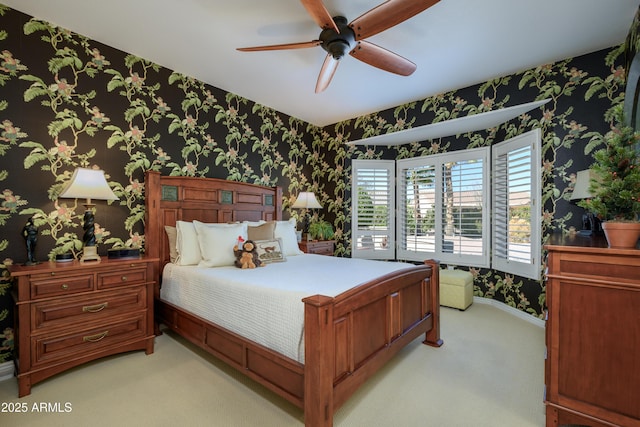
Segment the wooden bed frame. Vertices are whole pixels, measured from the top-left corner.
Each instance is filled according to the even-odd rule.
[[[219,358],[254,380],[303,409],[306,426],[332,426],[334,412],[369,378],[403,347],[424,333],[426,337],[424,343],[436,347],[441,346],[439,318],[439,265],[437,261],[425,261],[424,265],[390,274],[353,288],[335,297],[315,295],[302,299],[305,306],[304,328],[305,346],[305,364],[300,363],[159,299],[162,267],[169,261],[169,248],[164,225],[175,225],[176,220],[214,222],[281,220],[282,189],[278,187],[270,188],[244,183],[208,178],[162,176],[157,172],[148,171],[145,178],[146,214],[145,246],[147,255],[161,259],[155,270],[158,285],[155,290],[156,330],[161,323],[203,349]]]

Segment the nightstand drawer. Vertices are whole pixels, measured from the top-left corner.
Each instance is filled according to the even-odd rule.
[[[32,332],[36,333],[44,329],[78,325],[87,322],[115,315],[146,309],[146,287],[141,287],[102,292],[95,295],[71,297],[64,299],[34,303],[31,305],[32,315]]]
[[[327,255],[334,256],[334,246],[335,242],[333,240],[323,241],[306,241],[302,240],[299,245],[301,250],[306,253],[310,254]]]
[[[38,299],[47,297],[58,296],[90,291],[93,290],[93,274],[71,275],[57,275],[52,273],[44,275],[36,275],[32,276],[30,290],[32,299]]]
[[[137,284],[142,284],[147,282],[147,272],[146,265],[140,265],[138,268],[132,267],[118,271],[106,273],[98,273],[98,289],[107,289],[121,286],[125,286]]]
[[[33,335],[31,339],[32,357],[32,367],[59,359],[76,358],[89,353],[101,350],[110,346],[115,346],[119,343],[144,337],[146,328],[146,313],[141,313],[134,316],[116,321],[106,322],[83,330],[61,335]]]

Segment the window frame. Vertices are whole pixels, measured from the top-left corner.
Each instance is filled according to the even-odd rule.
[[[542,197],[541,130],[537,128],[491,146],[399,160],[372,160],[354,159],[352,165],[352,256],[360,258],[385,259],[393,259],[419,262],[429,258],[435,258],[446,264],[491,268],[512,274],[537,280],[541,278],[542,250],[541,236],[542,232]],[[433,165],[435,171],[441,171],[443,163],[464,161],[474,158],[482,158],[484,170],[482,181],[482,206],[486,206],[482,212],[482,256],[443,252],[442,238],[435,237],[433,251],[409,251],[399,248],[404,225],[400,221],[406,221],[402,217],[406,202],[402,180],[406,168]],[[493,250],[494,243],[505,238],[497,233],[495,206],[500,195],[496,194],[497,180],[502,178],[493,173],[497,156],[528,146],[531,148],[530,161],[530,237],[529,241],[531,257],[528,263],[506,258]],[[357,251],[355,242],[357,235],[356,225],[357,193],[355,178],[358,168],[364,165],[370,168],[388,168],[393,164],[394,184],[389,187],[393,194],[390,200],[397,201],[389,211],[396,217],[390,221],[389,233],[394,244],[383,256],[371,257],[372,252]],[[443,206],[442,174],[436,173],[435,207]],[[435,228],[442,235],[443,217],[442,209],[435,208]]]
[[[403,249],[405,238],[403,233],[406,223],[401,215],[397,215],[397,250],[396,255],[398,259],[414,261],[420,261],[430,258],[437,258],[444,263],[482,267],[489,267],[489,233],[483,230],[489,230],[489,212],[483,209],[482,216],[481,254],[464,253],[463,248],[456,244],[457,250],[452,248],[454,243],[450,238],[456,236],[446,236],[445,231],[446,216],[444,212],[445,191],[445,169],[448,164],[455,164],[459,166],[468,162],[480,162],[482,170],[482,178],[480,184],[480,202],[482,206],[489,206],[489,199],[488,192],[484,190],[488,187],[488,176],[486,169],[489,162],[488,148],[476,148],[432,155],[415,158],[396,160],[397,168],[396,172],[398,185],[403,185],[406,170],[413,168],[424,166],[432,167],[435,173],[434,189],[435,193],[435,202],[433,212],[435,223],[433,231],[433,237],[434,251],[422,250],[416,251]],[[401,212],[406,203],[405,188],[396,188],[397,196],[396,212]],[[445,241],[451,244],[451,249],[445,247]]]
[[[492,195],[493,217],[491,222],[492,248],[491,264],[493,268],[508,273],[536,280],[541,278],[541,259],[542,255],[541,236],[542,209],[541,204],[542,197],[541,190],[541,130],[537,128],[495,145],[492,148],[492,183],[502,178],[495,175],[501,166],[498,165],[500,156],[516,153],[523,148],[529,147],[530,162],[529,160],[530,172],[529,178],[530,192],[529,248],[530,254],[530,262],[519,261],[514,257],[508,256],[510,244],[516,246],[518,242],[510,242],[508,237],[511,220],[507,222],[504,228],[494,218],[500,215],[499,206],[510,205],[508,200],[504,200],[504,196],[499,193],[499,185],[492,185]],[[513,179],[509,182],[502,182],[504,188],[516,185],[516,181],[520,181],[516,171],[509,176]],[[506,248],[506,255],[497,250],[498,243]],[[510,213],[506,215],[510,217]]]
[[[384,160],[354,159],[352,162],[352,216],[351,251],[351,256],[355,258],[378,259],[395,259],[395,194],[396,190],[395,173],[395,160]],[[373,170],[385,172],[388,178],[387,186],[389,190],[387,201],[387,229],[371,230],[360,226],[360,222],[358,217],[359,203],[359,192],[358,188],[359,172],[362,170]],[[358,244],[360,238],[366,238],[368,237],[373,240],[373,250],[363,249]],[[387,245],[386,249],[380,247],[376,242],[381,236],[387,238]]]

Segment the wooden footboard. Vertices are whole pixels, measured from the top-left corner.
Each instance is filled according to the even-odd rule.
[[[306,426],[331,426],[333,422],[333,413],[370,377],[402,348],[423,333],[427,333],[424,343],[437,347],[441,346],[439,322],[439,267],[436,261],[427,261],[424,266],[391,274],[361,286],[356,287],[334,298],[318,295],[305,298],[305,338],[304,409]]]

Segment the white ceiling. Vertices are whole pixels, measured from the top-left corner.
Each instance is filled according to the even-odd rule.
[[[4,4],[25,13],[61,26],[105,44],[136,55],[318,126],[324,126],[449,91],[465,87],[555,61],[581,55],[620,44],[624,41],[639,5],[638,0],[443,0],[420,14],[367,40],[409,59],[418,65],[416,72],[408,77],[397,76],[367,65],[348,55],[343,58],[328,89],[319,95],[314,93],[316,80],[326,53],[319,47],[307,49],[255,52],[237,52],[236,47],[255,46],[310,41],[318,38],[320,29],[297,0],[1,0]],[[379,4],[383,0],[324,0],[325,6],[332,15],[343,15],[350,21]]]

